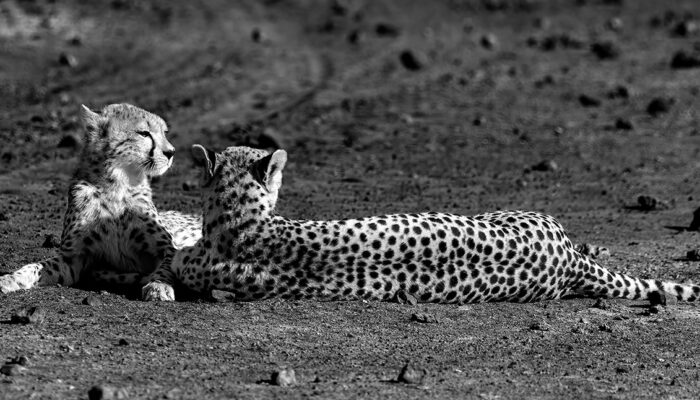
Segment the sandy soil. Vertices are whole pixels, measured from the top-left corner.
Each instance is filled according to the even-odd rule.
[[[698,184],[700,67],[672,68],[672,58],[681,50],[693,56],[700,46],[700,6],[696,1],[604,0],[382,1],[103,1],[3,0],[0,9],[0,272],[52,255],[57,249],[42,247],[46,235],[60,236],[67,187],[79,149],[78,105],[82,102],[96,109],[111,102],[131,102],[164,116],[171,123],[172,140],[179,151],[173,169],[154,184],[158,207],[198,213],[198,193],[182,186],[198,179],[187,154],[190,144],[282,146],[290,153],[279,208],[289,217],[337,218],[394,212],[445,211],[469,215],[498,209],[536,210],[555,215],[576,241],[607,246],[611,256],[600,261],[609,268],[644,277],[700,282],[697,262],[686,259],[686,252],[698,247],[698,232],[685,230],[700,199]],[[576,299],[529,304],[417,305],[365,302],[266,301],[253,303],[222,303],[194,300],[165,304],[143,303],[130,295],[52,286],[0,297],[0,358],[28,357],[26,369],[13,376],[0,375],[0,398],[86,398],[92,385],[109,385],[126,390],[132,398],[550,398],[675,399],[700,397],[698,327],[700,313],[695,305],[677,304],[650,312],[645,302]],[[9,324],[15,310],[36,305],[47,311],[43,323]],[[397,383],[399,372],[407,361],[427,374],[419,384]],[[281,388],[270,383],[271,374],[283,368],[295,369],[298,385]],[[640,194],[661,200],[658,208],[647,212],[636,205]],[[412,313],[434,315],[438,323],[411,322]],[[648,110],[654,98],[669,100],[667,109]],[[90,293],[103,304],[82,305]]]

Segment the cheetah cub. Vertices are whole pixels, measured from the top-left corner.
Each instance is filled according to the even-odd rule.
[[[60,247],[59,255],[43,261],[29,264],[8,275],[0,276],[0,292],[5,293],[53,284],[74,285],[88,272],[102,280],[118,279],[122,281],[134,281],[147,276],[143,294],[145,299],[174,299],[172,276],[168,271],[156,268],[163,259],[178,247],[194,244],[201,236],[201,218],[174,212],[158,213],[153,201],[149,178],[163,174],[172,164],[174,149],[166,137],[168,127],[161,117],[129,104],[112,104],[97,114],[83,105],[81,115],[85,130],[83,151],[76,171],[71,182]]]
[[[640,279],[609,271],[575,250],[560,224],[550,216],[531,212],[510,211],[489,213],[470,217],[443,213],[401,214],[330,221],[291,220],[274,214],[287,155],[282,149],[271,153],[245,147],[231,147],[221,153],[215,153],[195,144],[193,151],[196,162],[203,167],[206,182],[203,188],[204,229],[202,238],[194,245],[178,250],[173,259],[167,259],[173,272],[185,285],[200,291],[218,288],[233,291],[237,299],[250,300],[279,296],[289,298],[362,299],[387,300],[393,298],[398,290],[412,293],[420,302],[461,303],[496,301],[526,302],[560,298],[564,293],[573,292],[593,297],[646,298],[652,293],[664,290],[682,300],[695,301],[700,294],[700,286]]]

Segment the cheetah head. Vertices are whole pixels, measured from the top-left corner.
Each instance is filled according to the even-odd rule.
[[[227,210],[240,212],[244,216],[248,213],[252,217],[269,215],[275,208],[282,179],[282,171],[286,163],[287,155],[284,150],[277,150],[271,153],[266,151],[247,147],[230,147],[219,153],[207,149],[200,145],[196,144],[192,146],[192,152],[195,163],[203,169],[203,195],[205,203],[205,212],[212,209],[216,206],[222,206]]]
[[[160,176],[171,166],[174,153],[174,147],[166,138],[168,128],[163,119],[156,115],[129,104],[114,104],[104,107],[99,114],[82,105],[82,118],[86,133],[85,140],[86,146],[84,150],[95,155],[100,155],[110,163],[110,167],[117,172],[124,173],[132,181],[139,181],[145,176]]]

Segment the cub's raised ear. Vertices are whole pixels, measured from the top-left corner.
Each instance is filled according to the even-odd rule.
[[[103,116],[91,110],[86,106],[81,104],[81,111],[80,111],[82,123],[87,133],[92,136],[96,135],[104,131],[104,126],[107,121]]]
[[[252,164],[250,172],[253,178],[257,181],[269,192],[273,192],[278,191],[281,184],[282,176],[282,172],[287,160],[287,153],[283,150],[275,150],[274,152],[259,160]]]
[[[217,161],[217,157],[216,153],[212,150],[207,149],[201,145],[197,144],[194,144],[191,150],[193,159],[196,165],[202,167],[204,175],[204,186],[208,186],[208,185],[213,177],[216,169],[218,166]]]

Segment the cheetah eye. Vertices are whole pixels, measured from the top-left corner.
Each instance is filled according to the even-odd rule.
[[[150,137],[150,133],[149,131],[141,130],[140,131],[136,131],[137,134],[143,137]]]

